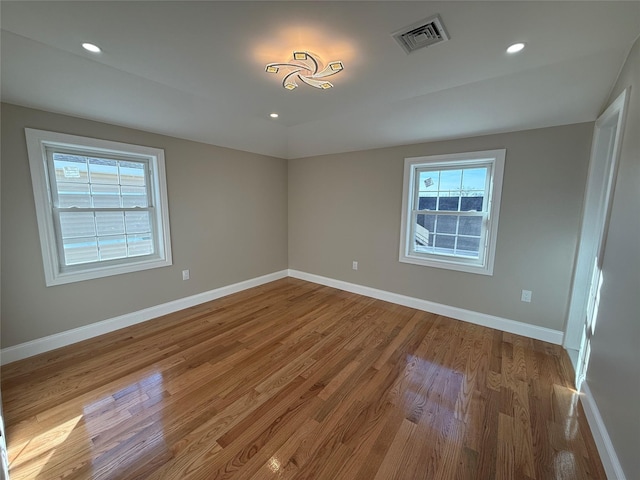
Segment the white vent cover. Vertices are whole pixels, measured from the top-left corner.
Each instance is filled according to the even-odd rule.
[[[449,40],[449,37],[439,15],[436,15],[420,21],[391,34],[394,38],[406,52],[408,54],[422,48],[426,47]]]

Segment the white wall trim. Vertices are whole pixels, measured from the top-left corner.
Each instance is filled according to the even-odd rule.
[[[580,397],[588,423],[592,432],[596,446],[605,470],[608,479],[615,480],[626,480],[625,474],[619,461],[613,445],[592,393],[586,381],[583,381],[581,388],[581,393]]]
[[[325,285],[358,294],[484,326],[556,344],[562,344],[564,334],[559,331],[437,303],[317,275],[290,269],[276,272],[155,306],[23,343],[2,349],[0,353],[0,364],[6,364],[69,345],[187,308],[289,276],[319,284]]]
[[[571,362],[574,369],[574,375],[578,370],[579,351],[575,349],[573,349],[564,347],[569,357]]]
[[[540,340],[559,345],[563,342],[563,332],[486,314],[394,293],[304,272],[290,269],[288,276],[336,288],[358,294],[421,310],[483,326]]]
[[[0,355],[0,361],[3,365],[78,342],[133,325],[200,304],[286,277],[288,273],[287,269],[269,274],[179,299],[91,324],[12,346],[1,350]]]
[[[603,257],[616,182],[624,132],[631,86],[622,92],[596,120],[593,136],[589,165],[589,169],[583,205],[578,249],[574,261],[574,269],[565,332],[564,347],[579,350],[584,348],[582,343],[588,309],[590,286],[595,280],[594,274],[600,274],[601,266],[594,266],[594,259]],[[582,376],[582,364],[576,371],[578,376]],[[614,126],[613,137],[610,136]]]

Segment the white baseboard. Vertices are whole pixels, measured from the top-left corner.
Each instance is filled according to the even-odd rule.
[[[563,332],[490,315],[407,296],[373,288],[299,271],[290,269],[289,276],[300,279],[336,288],[358,294],[421,310],[483,326],[540,340],[559,345],[563,342]]]
[[[569,357],[574,369],[574,373],[578,371],[578,369],[579,351],[574,349],[566,348],[565,346],[565,349]]]
[[[608,479],[615,480],[626,480],[625,474],[619,461],[611,440],[594,398],[586,381],[583,381],[581,388],[581,400],[594,440]]]
[[[203,303],[289,276],[374,298],[500,330],[556,344],[562,344],[563,334],[562,332],[446,305],[436,303],[420,299],[294,270],[284,270],[169,302],[88,325],[2,349],[0,353],[0,364],[6,364],[75,343]]]
[[[9,347],[1,350],[0,355],[1,364],[6,364],[52,350],[146,321],[187,308],[251,288],[286,277],[288,273],[287,269],[269,274],[169,302],[88,325]]]

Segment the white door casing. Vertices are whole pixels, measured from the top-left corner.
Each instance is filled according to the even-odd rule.
[[[574,366],[576,370],[576,386],[578,390],[585,377],[588,364],[590,348],[590,339],[595,330],[595,320],[597,316],[599,293],[602,282],[601,268],[608,223],[617,173],[617,169],[624,128],[626,108],[629,97],[629,87],[618,96],[596,121],[593,138],[590,162],[584,204],[581,230],[563,346],[568,350],[578,351],[577,362]]]

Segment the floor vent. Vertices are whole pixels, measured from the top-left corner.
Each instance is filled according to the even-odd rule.
[[[434,45],[449,40],[449,37],[439,15],[438,15],[419,21],[392,34],[393,38],[397,41],[407,54],[411,53],[419,49]]]

